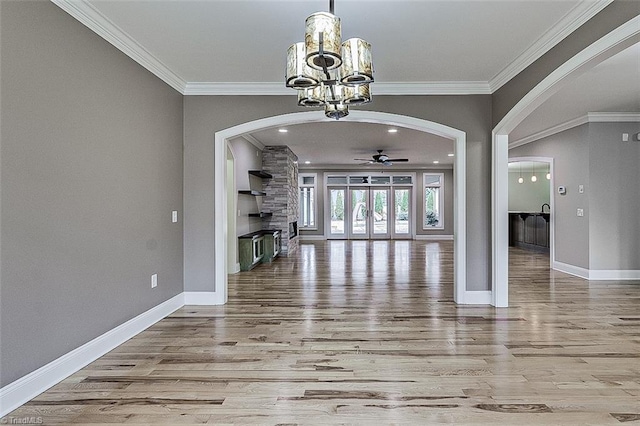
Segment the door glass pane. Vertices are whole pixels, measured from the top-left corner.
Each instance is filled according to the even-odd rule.
[[[327,184],[332,185],[330,184],[339,185],[343,185],[347,184],[347,180],[346,176],[329,176],[327,179]]]
[[[345,189],[329,189],[330,199],[331,234],[345,234]]]
[[[359,235],[367,234],[367,209],[366,194],[369,190],[351,189],[352,227],[352,234]]]
[[[409,234],[409,189],[395,189],[394,200],[395,224],[395,234]]]
[[[372,190],[373,200],[373,234],[387,234],[388,232],[387,211],[388,201],[387,197],[388,191],[389,190],[386,189],[382,190]]]

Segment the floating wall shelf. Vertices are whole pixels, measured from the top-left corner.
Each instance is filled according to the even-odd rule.
[[[265,196],[266,194],[266,193],[262,191],[252,190],[239,190],[238,193],[240,194],[256,196]]]
[[[251,217],[262,218],[271,217],[272,215],[272,213],[268,212],[260,212],[258,213],[249,213],[248,216]]]
[[[261,170],[250,170],[247,172],[251,175],[259,177],[265,179],[271,179],[273,176],[270,174]]]

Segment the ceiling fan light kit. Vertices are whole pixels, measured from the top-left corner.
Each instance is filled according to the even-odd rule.
[[[342,42],[340,19],[333,14],[333,0],[330,0],[330,12],[318,12],[311,15],[305,20],[305,41],[294,44],[288,48],[285,85],[298,91],[298,105],[306,107],[324,107],[326,117],[339,119],[349,115],[348,106],[359,105],[371,102],[371,93],[369,85],[374,81],[371,48],[369,43],[359,38],[352,38]]]

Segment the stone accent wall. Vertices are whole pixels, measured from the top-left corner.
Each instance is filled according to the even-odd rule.
[[[286,146],[268,146],[263,149],[262,169],[273,176],[273,178],[263,180],[263,190],[267,193],[263,198],[262,211],[272,212],[273,217],[263,219],[263,229],[278,229],[282,231],[282,255],[287,255],[297,250],[299,235],[290,239],[289,228],[289,223],[297,222],[299,213],[298,198],[298,157]]]

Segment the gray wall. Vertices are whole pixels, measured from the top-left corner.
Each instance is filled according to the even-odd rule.
[[[0,267],[3,279],[0,285],[1,387],[15,380],[183,291],[182,223],[171,224],[171,210],[182,211],[182,96],[49,1],[0,1],[1,79],[2,104],[1,177]],[[158,273],[158,288],[150,289],[150,276]]]
[[[632,140],[631,135],[640,133],[640,123],[589,123],[509,151],[510,157],[533,156],[554,157],[555,186],[564,185],[567,189],[567,195],[558,195],[554,188],[556,247],[556,260],[561,262],[591,270],[640,270],[640,220],[635,212],[640,211],[640,143]],[[630,134],[630,141],[622,143],[622,133]],[[576,217],[577,208],[584,208],[584,217]],[[577,187],[584,184],[584,193],[580,194]]]
[[[249,121],[303,110],[296,106],[295,93],[288,96],[272,96],[254,97],[228,96],[186,97],[184,103],[185,146],[184,157],[185,224],[184,241],[185,291],[211,291],[214,287],[211,266],[213,259],[213,236],[214,158],[213,140],[215,132]],[[378,96],[366,109],[415,117],[440,123],[465,131],[467,135],[467,250],[468,290],[490,290],[490,226],[491,96],[487,95],[468,96]]]
[[[640,192],[640,142],[632,140],[631,135],[640,133],[640,123],[589,123],[589,161],[590,185],[586,189],[589,195],[590,213],[590,269],[599,270],[640,270]],[[629,142],[622,142],[621,133],[627,133],[631,136]]]
[[[640,14],[640,0],[615,0],[596,15],[546,53],[536,61],[505,84],[492,95],[493,127],[533,88],[552,72],[569,59],[594,42],[631,19]]]
[[[567,189],[566,195],[559,195],[554,188],[553,193],[555,205],[554,219],[555,237],[555,260],[572,265],[584,268],[589,268],[589,218],[590,214],[589,205],[589,191],[579,195],[577,186],[581,184],[588,188],[589,184],[589,154],[588,125],[583,125],[517,148],[509,150],[509,157],[520,157],[533,156],[554,158],[554,183],[556,187],[563,184]],[[577,208],[584,208],[585,217],[576,217]]]
[[[550,181],[546,179],[547,170],[542,168],[536,173],[538,179],[535,183],[530,180],[531,172],[521,172],[524,179],[524,184],[517,183],[520,176],[520,171],[509,172],[509,211],[518,211],[537,212],[541,211],[541,206],[545,203],[550,204]]]

